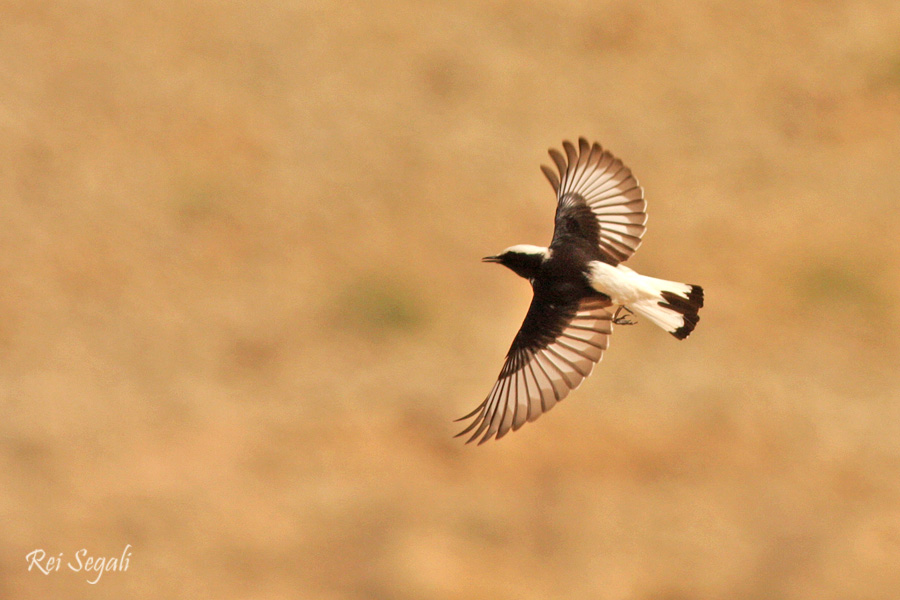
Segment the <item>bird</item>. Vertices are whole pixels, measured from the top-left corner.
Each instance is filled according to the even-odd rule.
[[[683,341],[697,326],[704,297],[703,287],[644,276],[623,265],[640,246],[646,227],[647,215],[643,189],[628,167],[610,151],[581,137],[577,149],[571,141],[562,141],[563,152],[553,148],[548,151],[558,171],[542,164],[541,169],[557,195],[554,232],[549,247],[517,244],[496,255],[484,257],[483,262],[501,264],[530,282],[534,296],[523,322],[510,347],[497,380],[483,403],[457,421],[473,420],[456,437],[471,434],[466,443],[479,439],[479,445],[493,438],[499,439],[550,410],[588,377],[608,347],[613,325],[632,325],[637,323],[629,317],[644,318]]]

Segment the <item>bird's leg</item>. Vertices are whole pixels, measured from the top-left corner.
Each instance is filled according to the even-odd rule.
[[[619,306],[613,318],[613,322],[618,325],[632,325],[638,323],[632,320],[627,316],[620,316],[620,314],[623,310],[630,315],[635,314],[629,309],[623,305]]]

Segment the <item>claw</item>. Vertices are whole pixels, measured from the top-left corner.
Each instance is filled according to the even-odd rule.
[[[633,325],[637,323],[637,321],[632,320],[627,316],[620,316],[620,314],[623,310],[630,315],[635,314],[629,309],[625,305],[619,306],[613,318],[613,322],[617,325]]]

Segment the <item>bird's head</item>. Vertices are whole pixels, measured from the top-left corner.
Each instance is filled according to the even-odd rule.
[[[549,252],[548,248],[522,244],[510,247],[497,255],[485,257],[481,261],[501,264],[512,270],[519,275],[527,279],[533,279],[538,275],[542,263],[549,256]]]

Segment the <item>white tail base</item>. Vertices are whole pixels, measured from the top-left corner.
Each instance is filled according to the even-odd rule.
[[[590,263],[590,283],[595,290],[608,296],[614,304],[627,307],[637,315],[645,318],[672,334],[685,325],[684,315],[675,310],[662,306],[663,292],[670,292],[687,299],[693,286],[687,284],[644,276],[623,265],[614,266],[598,261]]]

